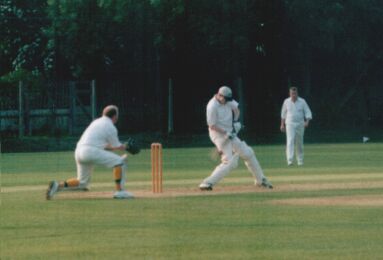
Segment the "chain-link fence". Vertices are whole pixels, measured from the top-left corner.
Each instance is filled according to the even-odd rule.
[[[92,86],[90,82],[47,82],[38,87],[32,87],[22,81],[17,84],[10,84],[5,86],[1,86],[1,93],[0,104],[1,108],[0,115],[0,128],[2,136],[10,136],[53,135],[72,134],[78,132],[76,127],[85,125],[92,121],[91,104]],[[84,92],[87,98],[83,98]]]

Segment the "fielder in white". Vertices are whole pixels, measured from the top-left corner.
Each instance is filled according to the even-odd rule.
[[[79,190],[88,190],[88,185],[89,185],[94,165],[101,165],[109,168],[113,168],[113,173],[116,185],[116,191],[113,197],[122,199],[127,198],[133,198],[134,195],[124,190],[124,186],[126,178],[126,155],[120,156],[112,151],[125,151],[127,145],[120,143],[117,130],[115,126],[118,120],[118,107],[111,105],[104,108],[102,116],[91,123],[84,132],[77,144],[75,151],[75,157],[77,168],[77,178],[72,178],[62,182],[54,181],[50,182],[46,195],[46,199],[50,200],[56,192],[62,191]]]
[[[264,175],[261,167],[251,147],[248,146],[245,142],[240,140],[237,135],[241,128],[241,124],[237,120],[239,119],[240,111],[238,107],[238,103],[232,99],[232,92],[230,88],[226,86],[222,86],[210,101],[207,106],[207,121],[210,139],[215,145],[221,156],[221,162],[214,170],[210,176],[203,180],[199,187],[202,190],[212,190],[214,185],[218,183],[222,179],[232,170],[237,167],[239,156],[243,159],[248,169],[255,179],[255,185],[272,189],[273,187]]]
[[[298,91],[296,87],[291,87],[289,90],[290,97],[284,100],[281,112],[281,122],[280,129],[282,132],[286,132],[286,151],[287,163],[290,167],[293,163],[295,146],[296,146],[296,153],[297,165],[302,166],[304,162],[304,153],[303,140],[305,128],[309,127],[309,122],[312,118],[312,114],[310,109],[308,105],[304,99],[298,96]]]

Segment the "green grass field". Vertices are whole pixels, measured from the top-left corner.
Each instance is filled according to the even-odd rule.
[[[114,200],[106,196],[89,198],[88,194],[113,191],[113,179],[110,169],[95,168],[90,192],[60,193],[51,201],[46,201],[44,195],[47,184],[52,179],[64,179],[75,176],[74,152],[40,153],[10,153],[1,155],[1,180],[0,259],[227,259],[379,259],[383,254],[383,143],[368,143],[364,144],[309,144],[305,146],[305,167],[286,167],[283,146],[275,145],[253,147],[268,178],[273,182],[275,190],[267,191],[254,187],[252,180],[243,163],[218,185],[216,191],[201,194],[196,188],[201,180],[210,174],[217,163],[209,158],[210,148],[164,149],[164,191],[176,190],[181,192],[176,196],[150,197],[138,197],[133,200]],[[151,190],[149,150],[144,150],[139,155],[130,157],[127,189],[135,193]],[[182,194],[182,190],[194,192],[192,197],[189,193]],[[227,187],[227,192],[216,192]]]

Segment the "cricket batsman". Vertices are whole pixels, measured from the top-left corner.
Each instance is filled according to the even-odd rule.
[[[207,122],[210,139],[215,145],[221,157],[221,162],[214,170],[210,176],[203,180],[199,186],[200,190],[212,190],[214,185],[215,185],[229,173],[229,172],[237,167],[239,156],[244,160],[245,164],[255,179],[255,185],[261,187],[272,189],[273,187],[271,183],[266,178],[252,148],[247,145],[246,142],[240,140],[237,135],[241,128],[241,124],[238,120],[240,115],[240,111],[238,107],[238,103],[232,97],[232,90],[226,86],[222,86],[208,103],[206,111],[207,115]]]
[[[89,185],[94,165],[101,165],[113,169],[113,173],[116,190],[113,197],[119,199],[124,199],[133,198],[133,194],[125,190],[124,186],[126,178],[126,154],[120,156],[113,151],[127,151],[133,154],[139,153],[139,149],[133,139],[129,139],[127,143],[123,144],[119,141],[118,132],[115,126],[118,120],[118,108],[112,104],[103,109],[102,116],[94,121],[86,128],[77,144],[75,151],[75,158],[77,169],[77,178],[71,178],[61,182],[55,181],[50,181],[46,195],[46,199],[49,200],[53,198],[54,194],[60,191],[87,190]]]

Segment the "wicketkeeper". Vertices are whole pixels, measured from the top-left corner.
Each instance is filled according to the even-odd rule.
[[[207,121],[210,139],[215,145],[221,156],[221,162],[214,170],[210,176],[203,180],[199,187],[202,190],[212,190],[213,186],[226,176],[232,170],[237,167],[239,156],[243,159],[248,169],[255,179],[255,185],[271,189],[274,188],[264,175],[263,171],[256,157],[252,148],[248,146],[245,142],[239,139],[237,135],[241,128],[241,123],[238,121],[240,113],[237,102],[232,97],[232,92],[230,88],[226,86],[222,86],[210,101],[207,106]]]
[[[72,178],[61,182],[55,181],[50,182],[46,195],[46,199],[50,200],[56,192],[62,191],[79,190],[88,190],[89,185],[94,165],[101,165],[113,169],[113,174],[115,182],[115,186],[116,190],[113,197],[120,199],[133,198],[133,194],[125,190],[124,186],[126,179],[126,154],[120,156],[112,151],[127,151],[133,154],[137,154],[140,150],[133,139],[129,139],[127,143],[123,144],[119,141],[118,132],[115,126],[118,120],[118,108],[112,104],[103,109],[102,116],[91,123],[84,132],[77,144],[75,152],[75,157],[77,168],[77,178]]]

